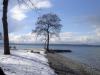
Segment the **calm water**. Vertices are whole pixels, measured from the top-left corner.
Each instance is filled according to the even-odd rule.
[[[68,57],[74,60],[78,60],[80,62],[88,65],[94,68],[96,68],[100,70],[100,47],[88,47],[82,46],[84,47],[80,46],[82,47],[78,46],[71,46],[73,47],[69,46],[71,47],[67,47],[72,50],[72,53],[63,53],[62,55],[66,57]]]
[[[68,57],[74,60],[78,60],[80,62],[88,65],[98,69],[100,70],[100,47],[86,46],[74,46],[68,45],[70,46],[66,45],[50,45],[50,48],[59,49],[68,49],[72,50],[72,53],[62,53],[63,56]],[[43,45],[15,45],[18,50],[18,48],[21,49],[34,48],[43,48]],[[0,45],[0,47],[1,49],[3,45]],[[13,44],[12,46],[14,46]]]

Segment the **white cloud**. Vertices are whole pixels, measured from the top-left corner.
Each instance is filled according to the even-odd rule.
[[[50,1],[46,0],[39,2],[36,4],[37,9],[38,8],[48,8],[52,7],[52,3],[51,5]]]
[[[35,33],[33,34],[30,33],[21,35],[22,34],[17,35],[13,33],[11,33],[9,34],[10,42],[17,43],[34,43],[36,41],[36,37]]]
[[[17,34],[11,33],[9,34],[10,42],[19,43],[42,43],[43,41],[44,40],[40,37],[42,36],[40,36],[37,38],[35,33],[31,34],[33,33],[22,34],[24,35],[18,34],[20,35]],[[64,32],[66,33],[61,33],[60,36],[61,36],[60,39],[56,37],[51,38],[50,42],[53,43],[60,43],[64,41],[67,41],[69,37],[70,39],[73,34],[74,33],[69,32]],[[66,38],[67,38],[67,39],[66,40]]]
[[[97,37],[100,37],[100,25],[93,25],[94,31],[93,31]]]
[[[71,32],[66,32],[64,33],[60,33],[60,38],[54,37],[50,39],[50,43],[55,43],[68,44],[100,44],[100,42],[99,37],[98,37],[95,35],[81,35],[83,36],[79,35],[76,34]],[[41,37],[40,37],[36,39],[36,35],[34,32],[33,34],[29,33],[21,35],[17,35],[13,33],[11,33],[9,34],[10,38],[10,42],[19,43],[43,43],[43,40],[41,40]]]
[[[10,11],[11,12],[11,16],[14,19],[19,21],[21,21],[27,17],[26,13],[29,12],[31,9],[37,8],[38,9],[38,8],[50,8],[53,5],[51,3],[50,0],[38,0],[36,1],[36,0],[31,0],[32,3],[31,3],[27,0],[26,4],[27,3],[27,5],[25,5],[25,3],[23,3],[19,6],[18,4],[14,6]],[[28,6],[27,6],[28,5]]]
[[[96,28],[95,32],[97,36],[99,36],[100,38],[100,28]]]
[[[11,8],[12,16],[10,16],[14,19],[18,20],[19,21],[20,21],[27,17],[25,14],[25,12],[23,8],[18,8],[20,7],[16,6],[12,9]]]

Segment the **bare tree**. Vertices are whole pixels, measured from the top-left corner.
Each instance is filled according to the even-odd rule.
[[[8,28],[7,16],[8,8],[8,4],[9,0],[3,0],[3,12],[2,21],[3,25],[4,39],[4,53],[5,55],[9,55],[10,53],[9,45],[9,41]],[[21,1],[22,2],[26,4],[27,6],[28,4],[26,2],[27,0],[17,0],[19,3],[19,5]],[[36,8],[34,4],[34,2],[33,4],[31,0],[28,0],[30,2],[32,6],[34,6]]]
[[[9,42],[8,29],[7,14],[8,10],[7,12],[8,8],[8,4],[9,0],[3,0],[3,15],[2,20],[3,26],[4,38],[4,54],[8,55],[9,53],[10,55]]]
[[[39,17],[38,18],[37,22],[36,23],[36,27],[34,31],[38,34],[36,35],[43,35],[45,38],[46,50],[49,51],[49,46],[50,36],[51,38],[53,34],[54,35],[58,36],[61,30],[62,25],[60,23],[61,20],[60,19],[57,15],[52,13],[47,13],[49,14],[45,14]]]

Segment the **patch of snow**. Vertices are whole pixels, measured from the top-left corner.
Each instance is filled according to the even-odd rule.
[[[44,55],[35,53],[32,53],[26,50],[11,50],[11,55],[3,55],[3,51],[1,48],[0,53],[0,68],[1,66],[6,75],[56,75],[54,71],[49,67],[48,61],[45,57]]]

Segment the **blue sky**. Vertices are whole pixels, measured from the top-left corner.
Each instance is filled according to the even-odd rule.
[[[61,19],[62,20],[61,22],[62,26],[63,24],[62,31],[60,34],[60,41],[53,37],[51,40],[51,43],[66,43],[83,44],[100,44],[99,37],[100,39],[100,0],[36,0],[31,0],[35,5],[35,6],[41,10],[38,11],[34,10],[34,6],[33,8],[30,3],[26,0],[29,5],[32,9],[28,8],[22,3],[20,3],[21,6],[19,7],[18,3],[16,1],[18,0],[15,0],[15,2],[13,2],[10,0],[9,5],[8,21],[9,23],[9,33],[10,41],[13,42],[25,42],[33,43],[42,42],[39,37],[39,40],[34,40],[35,36],[35,34],[31,35],[31,30],[35,28],[35,23],[37,19],[37,17],[43,14],[51,12],[54,13],[56,13]],[[0,26],[0,30],[2,33],[2,23]],[[2,12],[0,12],[0,15],[2,15]],[[23,39],[24,36],[24,41]]]
[[[96,16],[96,15],[98,16],[100,12],[100,3],[99,5],[100,1],[100,0],[73,0],[75,1],[71,0],[62,0],[56,1],[58,0],[52,0],[54,4],[54,7],[50,10],[56,12],[59,16],[60,14],[60,18],[62,18],[62,23],[64,27],[63,30],[63,31],[67,32],[66,31],[76,32],[80,32],[85,33],[83,32],[91,31],[92,29],[90,23],[89,25],[86,19],[85,21],[85,17],[92,16]]]

